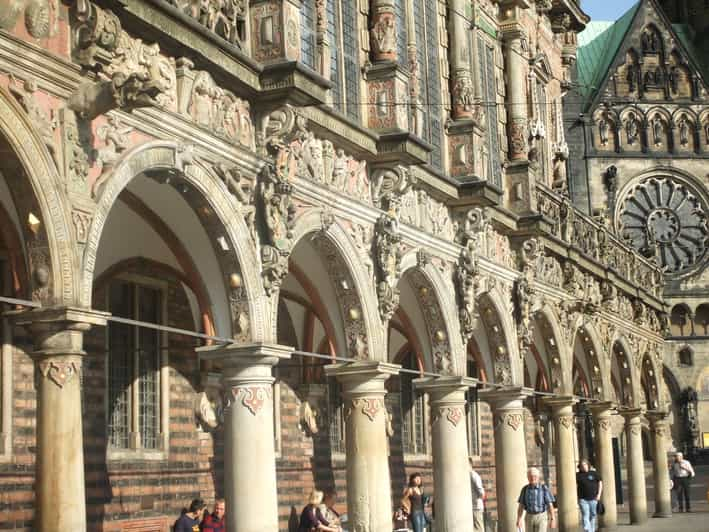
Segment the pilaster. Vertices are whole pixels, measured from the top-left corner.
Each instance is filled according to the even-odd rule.
[[[209,346],[197,349],[200,359],[220,361],[223,368],[222,384],[225,404],[224,419],[224,485],[227,507],[237,509],[226,514],[227,528],[237,532],[258,532],[278,529],[278,512],[273,417],[273,383],[272,368],[281,360],[290,358],[292,348],[283,346],[258,343],[246,345]]]

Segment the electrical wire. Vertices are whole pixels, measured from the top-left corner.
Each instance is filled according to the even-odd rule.
[[[176,335],[191,337],[196,339],[209,341],[223,345],[230,345],[234,343],[233,339],[201,333],[194,331],[139,320],[135,320],[109,315],[107,321],[129,326],[140,327]],[[293,349],[292,354],[304,358],[308,357],[315,359],[326,360],[332,363],[360,363],[366,360],[335,355],[335,356]],[[528,389],[529,396],[546,398],[561,397],[574,399],[579,402],[588,403],[594,403],[601,402],[601,400],[583,396],[546,392]],[[516,389],[520,386],[502,384],[484,381],[471,377],[471,388],[504,390],[509,389]],[[395,372],[399,374],[410,374],[422,378],[426,377],[437,378],[443,377],[448,378],[455,376],[436,372],[413,370],[399,367]],[[42,307],[38,302],[0,296],[0,303],[36,309]],[[165,351],[169,350],[176,351],[184,350],[186,346],[173,347],[169,346],[159,346],[152,351]],[[109,354],[111,350],[97,350],[89,348],[90,355]],[[120,349],[124,353],[142,353],[146,350],[138,349]]]

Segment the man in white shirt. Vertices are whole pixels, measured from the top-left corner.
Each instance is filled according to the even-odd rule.
[[[675,453],[675,459],[670,467],[673,484],[677,497],[679,508],[679,512],[683,512],[683,498],[684,500],[684,511],[691,512],[690,507],[690,497],[689,493],[690,479],[695,476],[695,472],[689,461],[684,459],[682,452]]]
[[[480,476],[473,468],[473,460],[469,459],[471,468],[470,473],[471,488],[473,503],[474,532],[484,532],[484,521],[483,517],[484,511],[484,505],[483,501],[484,495],[484,490],[482,480]]]

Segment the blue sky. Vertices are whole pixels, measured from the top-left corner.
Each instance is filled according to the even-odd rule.
[[[590,16],[592,20],[616,20],[632,6],[637,0],[582,0],[582,8]]]

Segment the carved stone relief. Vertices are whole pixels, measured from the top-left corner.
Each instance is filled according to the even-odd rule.
[[[182,12],[198,21],[202,25],[221,38],[241,48],[246,48],[246,25],[248,18],[248,3],[244,0],[224,0],[205,2],[196,2],[192,0],[170,0],[170,3],[176,7]]]
[[[375,230],[375,245],[377,272],[377,293],[379,300],[379,310],[383,322],[388,322],[393,315],[399,303],[399,290],[398,285],[401,274],[401,259],[403,255],[403,248],[397,220],[387,214],[382,214],[377,222]]]
[[[427,327],[432,349],[433,365],[435,371],[442,374],[453,374],[453,368],[452,352],[448,336],[447,330],[440,303],[430,283],[420,270],[414,270],[410,275],[411,284],[415,292]]]

